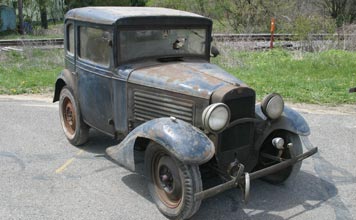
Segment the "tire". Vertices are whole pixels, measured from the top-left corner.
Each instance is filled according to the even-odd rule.
[[[260,151],[277,156],[278,152],[275,148],[271,143],[273,137],[282,137],[285,141],[285,149],[281,157],[285,159],[290,159],[292,155],[298,156],[303,153],[303,149],[301,141],[298,135],[292,133],[286,132],[276,134],[272,135],[272,137],[267,139],[265,142],[266,145]],[[297,163],[284,169],[272,174],[263,177],[262,180],[263,180],[272,184],[276,184],[288,183],[294,180],[300,170],[303,161]],[[263,168],[268,167],[264,165],[268,160],[263,162],[260,155],[259,169]],[[293,143],[293,147],[290,149],[286,147],[288,143]],[[278,162],[274,163],[275,164]]]
[[[59,108],[59,112],[62,128],[66,137],[70,143],[76,146],[82,145],[87,142],[88,138],[89,128],[84,122],[81,115],[79,106],[70,88],[66,86],[60,91]]]
[[[145,174],[148,181],[148,189],[153,200],[161,213],[170,219],[185,219],[189,218],[198,211],[201,201],[195,201],[195,193],[202,191],[202,184],[201,177],[198,165],[188,165],[184,164],[173,157],[157,143],[151,142],[147,148],[145,155]]]

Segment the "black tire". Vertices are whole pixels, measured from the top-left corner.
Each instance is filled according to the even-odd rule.
[[[88,138],[89,127],[86,125],[82,119],[79,106],[70,88],[66,86],[60,91],[59,107],[59,111],[62,128],[66,137],[70,143],[76,146],[81,145],[87,142]]]
[[[186,165],[170,155],[166,150],[157,143],[151,142],[147,148],[145,155],[145,174],[148,181],[148,189],[153,200],[161,213],[170,219],[185,219],[189,218],[198,211],[201,201],[195,201],[195,193],[202,191],[202,184],[201,177],[198,165]]]
[[[263,180],[272,184],[277,184],[288,183],[294,180],[300,170],[303,161],[297,163],[282,170],[272,174],[263,177],[262,180]],[[303,149],[301,141],[299,135],[287,132],[283,132],[277,135],[273,135],[273,137],[282,137],[285,141],[285,145],[286,150],[282,153],[282,158],[289,159],[294,155],[296,156],[303,153]],[[262,150],[261,148],[261,152],[265,152],[276,156],[278,152],[272,144],[271,145],[272,138],[270,138],[264,143],[266,144]],[[259,168],[266,168],[265,164],[269,160],[262,162],[260,158]],[[290,150],[286,145],[289,143],[293,143],[293,146]]]

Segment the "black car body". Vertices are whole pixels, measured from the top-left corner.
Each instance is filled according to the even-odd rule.
[[[144,151],[146,172],[150,192],[160,211],[169,218],[189,218],[198,210],[201,200],[231,188],[239,186],[248,196],[250,180],[261,177],[270,182],[279,183],[292,178],[300,169],[301,161],[317,151],[308,140],[310,130],[306,122],[300,114],[284,105],[283,100],[279,94],[270,94],[260,103],[255,104],[256,95],[254,90],[216,65],[210,63],[212,20],[198,15],[172,9],[141,7],[89,7],[70,10],[65,16],[65,68],[56,80],[54,101],[59,101],[61,122],[67,138],[74,145],[84,144],[88,138],[88,128],[94,128],[117,139],[122,139],[119,145],[107,149],[107,155],[129,170],[135,171],[135,151]],[[216,173],[224,179],[225,183],[203,190],[201,179],[201,170],[207,170]],[[310,151],[302,153],[303,146]]]

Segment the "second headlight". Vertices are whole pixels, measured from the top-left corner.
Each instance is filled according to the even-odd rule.
[[[207,131],[216,133],[220,132],[224,129],[225,129],[228,124],[230,120],[230,110],[226,104],[222,103],[215,103],[205,108],[202,115],[202,120],[203,126]]]
[[[262,100],[261,104],[262,112],[270,119],[276,119],[280,117],[283,112],[284,108],[284,103],[283,99],[280,94],[275,93],[273,93],[268,95]]]

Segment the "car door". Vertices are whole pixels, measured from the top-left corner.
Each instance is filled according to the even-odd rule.
[[[78,26],[78,54],[76,64],[78,79],[78,85],[79,103],[84,121],[89,125],[109,135],[114,135],[114,130],[112,116],[113,114],[112,109],[112,69],[111,71],[112,63],[112,30],[108,27],[103,28],[94,26],[88,26],[84,24]]]

